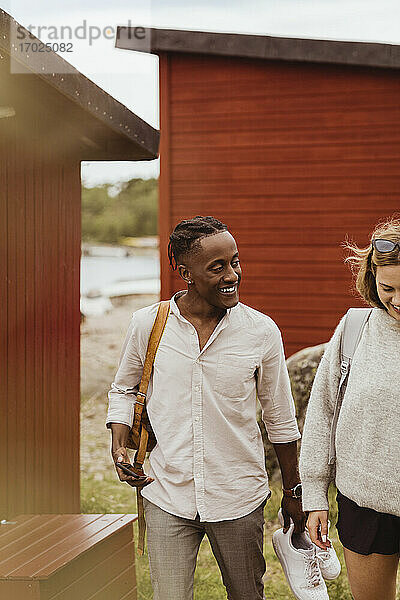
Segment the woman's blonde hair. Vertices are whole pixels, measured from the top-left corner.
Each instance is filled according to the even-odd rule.
[[[350,253],[346,260],[351,266],[353,272],[356,278],[355,284],[358,292],[361,296],[369,305],[374,307],[385,308],[381,302],[378,295],[376,283],[376,272],[377,266],[396,265],[400,265],[400,249],[398,245],[393,251],[384,253],[376,251],[371,242],[375,239],[385,239],[400,244],[400,219],[392,217],[378,224],[373,232],[369,246],[365,248],[360,248],[353,242],[347,241],[343,244],[344,248]]]

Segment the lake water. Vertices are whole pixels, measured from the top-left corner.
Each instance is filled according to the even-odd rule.
[[[99,289],[123,281],[130,281],[159,278],[160,274],[159,258],[157,254],[152,255],[135,255],[127,257],[98,257],[82,256],[81,261],[81,294],[85,294],[90,291]]]

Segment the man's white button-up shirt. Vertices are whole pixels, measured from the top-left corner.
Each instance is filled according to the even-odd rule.
[[[143,489],[142,495],[165,511],[192,520],[198,512],[201,521],[214,522],[242,517],[256,509],[269,494],[262,438],[256,419],[256,403],[258,398],[269,439],[272,443],[285,443],[297,440],[300,436],[295,417],[295,412],[279,329],[271,318],[241,303],[228,310],[201,351],[196,330],[180,313],[173,297],[170,302],[170,314],[157,352],[147,398],[147,412],[158,443],[151,453],[149,474],[155,481]],[[118,370],[110,391],[107,425],[114,422],[132,426],[135,399],[142,372],[149,336],[158,308],[156,304],[134,312],[125,341]]]

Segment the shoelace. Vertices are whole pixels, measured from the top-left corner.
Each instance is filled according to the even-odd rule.
[[[308,587],[314,587],[318,586],[321,582],[321,575],[318,558],[316,553],[314,549],[313,555],[303,557],[305,558],[306,570],[305,576]]]
[[[321,562],[323,562],[329,559],[330,557],[329,551],[325,551],[321,549],[320,548],[317,552],[317,559]]]

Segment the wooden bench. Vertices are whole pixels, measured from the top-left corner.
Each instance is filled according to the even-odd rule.
[[[130,514],[122,515],[112,514],[98,515],[64,514],[62,515],[23,515],[9,521],[0,523],[0,600],[137,600],[135,565],[135,554],[133,536],[133,521],[137,520],[137,515]]]

